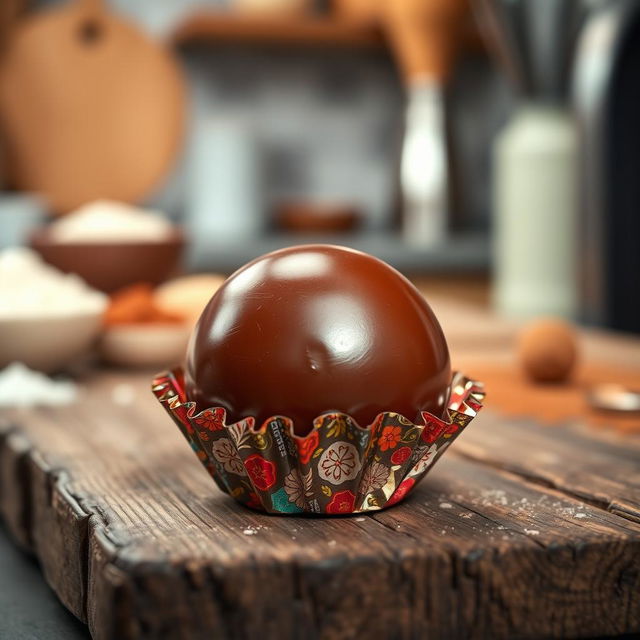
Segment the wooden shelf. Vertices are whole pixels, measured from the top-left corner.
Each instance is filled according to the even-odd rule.
[[[170,36],[170,42],[177,46],[195,43],[243,43],[294,46],[332,46],[352,48],[380,48],[386,46],[386,40],[379,26],[332,16],[325,17],[296,14],[277,16],[260,16],[207,10],[194,13],[178,24]],[[469,20],[463,37],[465,50],[484,50],[484,45],[475,22]]]
[[[351,22],[330,17],[318,17],[299,15],[285,15],[277,17],[254,16],[207,11],[195,13],[179,24],[171,36],[171,41],[178,46],[197,42],[248,43],[307,46],[336,46],[362,48],[381,47],[384,42],[381,31],[373,25]]]
[[[452,235],[443,245],[429,249],[417,246],[407,245],[399,235],[390,233],[361,231],[350,234],[318,235],[309,235],[274,232],[240,241],[215,241],[208,237],[196,236],[191,238],[188,251],[188,268],[194,271],[216,271],[229,273],[258,256],[271,251],[296,244],[324,243],[345,245],[374,255],[407,274],[471,274],[486,273],[490,266],[490,249],[488,235],[478,233]]]

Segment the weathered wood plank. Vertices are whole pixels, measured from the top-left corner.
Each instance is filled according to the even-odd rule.
[[[45,568],[46,576],[67,606],[88,623],[95,639],[172,638],[355,638],[582,637],[640,631],[640,525],[601,508],[603,503],[566,494],[566,487],[550,488],[537,477],[527,478],[518,466],[502,468],[493,458],[473,460],[456,454],[457,442],[407,503],[376,515],[337,519],[268,517],[241,508],[216,488],[149,393],[147,378],[101,375],[88,382],[82,404],[73,408],[7,414],[13,423],[20,423],[24,438],[13,431],[3,438],[1,499],[3,514],[17,514]],[[490,416],[468,430],[495,444],[510,435]],[[124,408],[111,400],[114,386],[129,383],[136,400]],[[600,463],[616,464],[620,458],[619,446],[601,450]],[[518,445],[512,454],[523,469],[530,452]],[[26,481],[29,497],[19,511],[24,492],[8,488]],[[473,438],[462,453],[468,457],[476,444]],[[20,475],[6,470],[21,467]],[[25,437],[33,444],[27,451]]]
[[[63,604],[82,621],[86,622],[86,603],[87,521],[89,514],[82,509],[69,489],[69,484],[66,470],[53,467],[46,462],[38,450],[34,449],[30,453],[28,463],[31,494],[29,502],[31,509],[30,519],[33,548],[40,561],[44,575],[48,583],[53,587]]]
[[[489,412],[479,416],[473,427],[462,434],[456,444],[456,452],[477,461],[510,471],[530,480],[552,487],[629,519],[640,522],[640,435],[622,435],[577,425],[541,427],[529,419],[500,418]]]
[[[411,510],[393,510],[379,514],[375,518],[420,540],[425,540],[424,522],[437,523],[451,553],[454,581],[453,600],[445,609],[454,610],[449,624],[457,637],[474,637],[478,629],[484,629],[493,637],[568,637],[620,633],[625,624],[634,626],[640,610],[634,596],[627,599],[617,588],[621,574],[638,584],[639,577],[627,562],[640,552],[633,523],[619,531],[620,518],[611,518],[607,512],[567,497],[560,493],[524,482],[521,478],[483,466],[462,464],[453,456],[437,469],[425,490],[438,491],[437,500],[413,500]],[[635,610],[627,624],[613,618],[630,610]],[[620,610],[612,615],[613,601]],[[607,586],[608,577],[616,576]]]
[[[0,511],[9,530],[18,544],[26,550],[31,550],[32,546],[30,520],[30,476],[26,467],[31,444],[23,434],[7,424],[0,427]]]

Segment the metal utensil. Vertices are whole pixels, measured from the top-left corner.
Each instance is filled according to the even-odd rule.
[[[493,49],[507,71],[524,95],[556,102],[566,98],[570,61],[579,27],[594,0],[477,0],[478,15]]]
[[[640,413],[640,391],[633,390],[618,384],[600,384],[590,388],[587,393],[587,399],[591,408],[602,411],[610,411],[620,413]]]
[[[435,82],[426,82],[408,88],[408,101],[406,111],[406,126],[400,164],[400,179],[403,201],[403,235],[409,244],[424,246],[437,246],[445,239],[447,226],[447,199],[448,193],[447,148],[445,134],[445,120],[443,86]]]
[[[445,123],[444,89],[454,59],[467,7],[465,0],[391,0],[380,4],[383,23],[402,73],[407,91],[406,126],[400,162],[400,186],[403,210],[403,234],[407,242],[427,247],[440,245],[445,238],[447,225],[448,169]]]

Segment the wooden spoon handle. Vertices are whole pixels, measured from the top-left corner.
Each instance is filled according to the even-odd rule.
[[[0,3],[0,52],[6,45],[10,34],[14,27],[19,21],[26,11],[24,0],[2,0]]]
[[[107,9],[105,5],[105,0],[76,0],[78,7],[87,12],[88,13],[98,14],[102,14],[106,13]]]
[[[431,77],[442,82],[449,73],[461,29],[464,25],[464,16],[468,8],[466,0],[394,0],[383,3],[382,18],[397,59],[407,83],[411,84],[418,77]]]

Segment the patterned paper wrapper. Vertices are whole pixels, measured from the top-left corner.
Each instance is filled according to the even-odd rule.
[[[196,405],[185,396],[182,369],[176,369],[160,375],[153,381],[153,392],[187,439],[198,458],[221,489],[247,507],[275,514],[354,514],[386,508],[404,499],[433,466],[436,461],[481,409],[484,393],[482,384],[456,373],[453,377],[446,421],[426,412],[421,413],[423,424],[414,424],[399,414],[391,412],[381,413],[371,425],[363,429],[346,413],[329,413],[316,417],[312,431],[304,437],[294,436],[291,421],[285,417],[273,417],[256,430],[252,417],[227,425],[224,408],[214,407],[196,413]]]

